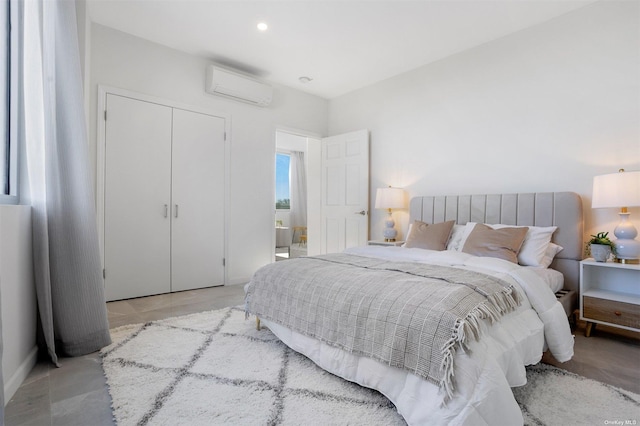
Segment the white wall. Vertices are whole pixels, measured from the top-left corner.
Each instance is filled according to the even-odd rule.
[[[35,287],[33,283],[31,244],[31,207],[22,205],[0,205],[0,281],[1,301],[0,312],[2,316],[2,370],[4,382],[5,404],[9,401],[35,364],[37,352],[36,345],[36,304]]]
[[[276,146],[278,150],[285,152],[298,151],[306,153],[307,149],[307,138],[296,134],[285,132],[287,131],[278,130],[276,136]]]
[[[195,106],[203,107],[231,115],[231,164],[230,168],[229,249],[227,256],[229,283],[245,283],[259,267],[270,262],[273,243],[273,187],[274,177],[275,131],[278,126],[299,129],[322,135],[326,134],[328,119],[328,104],[326,100],[281,86],[275,86],[273,104],[267,108],[260,108],[204,93],[206,67],[210,62],[204,58],[193,56],[98,25],[93,23],[91,30],[91,83],[90,146],[94,164],[96,149],[97,85],[101,84],[130,90]]]
[[[0,205],[0,310],[2,329],[2,374],[5,396],[5,404],[7,404],[29,373],[37,360],[36,332],[37,312],[36,292],[33,275],[31,216],[31,205]],[[19,122],[17,131],[19,139],[18,155],[19,167],[19,194],[21,200],[29,199],[29,186],[25,147],[23,139],[24,135],[23,123]]]
[[[286,227],[290,226],[290,214],[289,210],[277,210],[275,213],[275,222],[281,221],[281,226]]]
[[[371,199],[373,204],[376,188],[389,185],[408,188],[409,195],[560,191],[574,191],[583,196],[586,234],[599,230],[611,231],[619,219],[615,209],[595,210],[590,209],[592,179],[594,175],[616,172],[621,167],[631,170],[640,170],[640,3],[636,1],[598,2],[548,22],[494,41],[330,101],[329,130],[332,135],[367,127],[371,132]],[[371,238],[381,238],[384,212],[372,210]],[[408,222],[407,212],[395,214],[402,235]],[[640,228],[640,209],[631,209],[636,227]]]

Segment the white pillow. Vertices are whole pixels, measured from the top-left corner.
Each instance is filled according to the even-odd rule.
[[[549,246],[553,234],[557,228],[556,226],[545,227],[529,226],[522,246],[518,254],[518,264],[526,266],[542,266],[542,262],[548,246]],[[495,225],[488,225],[497,230],[498,229],[508,227],[520,227],[509,225],[497,224]]]
[[[461,247],[462,247],[461,243],[464,235],[465,235],[466,225],[462,225],[454,224],[446,249],[456,251],[461,251]]]
[[[406,233],[404,238],[405,242],[400,246],[402,247],[406,247],[406,241],[408,236],[410,235],[412,228],[413,223],[410,223],[408,227],[407,233]]]
[[[548,268],[552,262],[554,258],[564,248],[554,243],[549,243],[546,250],[542,260],[541,261],[539,266],[543,268]]]
[[[447,247],[448,250],[453,250],[461,252],[468,237],[473,230],[476,224],[475,222],[467,222],[467,224],[462,226],[457,231],[454,225],[454,227],[451,238],[451,248]],[[458,232],[455,236],[456,240],[454,242],[454,233]]]

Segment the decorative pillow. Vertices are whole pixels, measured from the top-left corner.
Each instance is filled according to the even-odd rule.
[[[528,227],[510,227],[499,229],[493,229],[492,227],[482,224],[475,224],[464,245],[462,251],[469,254],[484,257],[493,257],[503,259],[517,264],[517,255],[523,243],[528,230]]]
[[[529,226],[522,246],[518,254],[518,264],[525,266],[542,266],[542,261],[553,234],[557,228],[556,226],[545,227]],[[497,225],[488,225],[495,229],[512,228],[516,226],[499,224]]]
[[[548,268],[552,262],[554,258],[559,252],[563,250],[563,247],[558,245],[554,243],[549,243],[546,250],[542,260],[538,266],[542,268]]]
[[[417,248],[440,251],[445,250],[448,241],[454,224],[454,220],[430,225],[424,222],[415,220],[411,227],[405,245],[406,248]]]

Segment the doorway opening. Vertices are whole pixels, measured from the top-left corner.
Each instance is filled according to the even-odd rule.
[[[289,209],[278,209],[276,203],[281,199],[280,206],[285,206],[287,198],[286,192],[278,192],[276,185],[276,173],[274,167],[274,195],[273,260],[281,260],[299,256],[298,249],[310,256],[333,252],[338,252],[350,247],[366,245],[368,238],[369,156],[369,135],[366,129],[324,138],[303,131],[276,129],[274,160],[278,154],[304,153],[302,162],[306,168],[306,186],[304,182],[298,186],[306,189],[306,215],[304,211],[304,198],[296,195],[295,183],[297,179],[294,173],[289,172]],[[306,236],[303,229],[297,227],[306,227]],[[296,207],[297,200],[302,207]],[[294,161],[289,155],[290,164]],[[307,237],[300,240],[301,234]]]
[[[277,261],[304,256],[308,254],[308,220],[307,215],[308,193],[308,137],[282,131],[276,131],[275,179],[275,260]]]

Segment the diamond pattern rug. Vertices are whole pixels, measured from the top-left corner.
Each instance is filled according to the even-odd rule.
[[[268,329],[256,330],[254,321],[245,320],[243,309],[236,307],[111,329],[113,344],[101,351],[103,366],[112,399],[113,416],[119,425],[405,425],[404,421],[393,405],[380,393],[346,381],[326,372],[305,357],[286,347]],[[640,395],[609,386],[544,364],[527,367],[528,385],[513,390],[528,425],[631,424],[640,420]]]
[[[286,347],[267,329],[256,331],[254,321],[245,320],[243,311],[237,307],[111,329],[113,344],[103,349],[101,354],[117,425],[199,425],[230,424],[249,425],[278,424],[287,425],[312,424],[323,425],[336,424],[401,425],[405,423],[392,404],[380,393],[343,380],[322,370],[305,357]]]

